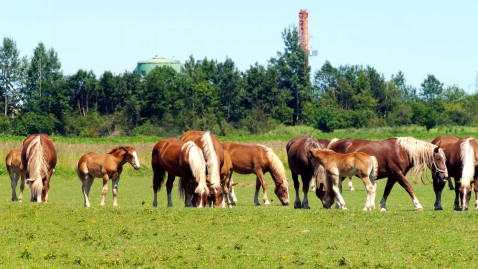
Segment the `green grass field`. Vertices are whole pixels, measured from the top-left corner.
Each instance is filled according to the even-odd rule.
[[[414,211],[411,199],[399,184],[394,187],[387,203],[390,212],[361,212],[367,195],[359,178],[354,178],[355,192],[344,190],[343,194],[349,210],[324,209],[314,194],[309,195],[311,210],[295,210],[293,206],[283,207],[273,193],[273,182],[268,174],[269,198],[273,199],[271,206],[254,206],[253,200],[255,179],[253,175],[234,175],[239,203],[233,209],[209,208],[183,208],[175,187],[173,196],[175,204],[172,208],[167,208],[165,188],[160,191],[158,208],[152,208],[152,171],[150,165],[150,153],[156,139],[99,140],[95,142],[55,140],[59,156],[59,164],[52,178],[49,204],[28,203],[29,189],[25,189],[25,202],[10,202],[11,194],[10,184],[3,159],[0,163],[0,268],[338,268],[456,268],[475,267],[478,261],[476,255],[478,247],[477,230],[478,212],[472,210],[465,212],[453,212],[454,192],[446,190],[442,201],[444,211],[433,211],[434,193],[431,183],[413,183],[417,196],[424,207],[423,211]],[[113,208],[111,192],[107,196],[106,207],[100,208],[101,180],[95,180],[90,196],[91,208],[84,208],[80,183],[74,171],[77,158],[89,151],[103,152],[119,144],[137,146],[142,167],[138,172],[126,164],[119,186],[118,208]],[[285,162],[285,141],[260,142],[272,147]],[[19,148],[21,139],[13,138],[2,144],[0,152],[4,157],[9,149]],[[381,197],[386,180],[378,180],[377,205]],[[290,196],[292,203],[295,196],[290,178]],[[425,182],[432,180],[427,176]]]

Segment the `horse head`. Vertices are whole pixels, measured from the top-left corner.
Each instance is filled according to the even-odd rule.
[[[275,191],[275,193],[283,205],[285,206],[289,205],[289,196],[288,185],[287,181],[279,184],[276,184]]]
[[[141,167],[140,166],[138,156],[134,147],[123,147],[123,148],[125,151],[124,157],[126,162],[130,163],[136,171],[137,170]]]
[[[433,164],[432,162],[433,167],[432,169],[434,174],[436,175],[436,179],[441,181],[444,182],[447,180],[448,176],[448,171],[446,165],[446,157],[444,151],[438,146],[434,148],[433,155]]]

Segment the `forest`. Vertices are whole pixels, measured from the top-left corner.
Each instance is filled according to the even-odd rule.
[[[239,71],[232,59],[227,58],[222,62],[212,59],[195,59],[192,55],[182,65],[180,73],[169,67],[157,68],[144,77],[134,71],[117,74],[107,71],[98,76],[91,71],[79,70],[73,74],[63,74],[59,54],[52,48],[47,48],[41,41],[30,56],[21,57],[13,38],[4,37],[0,52],[0,133],[24,136],[33,133],[42,133],[68,136],[99,137],[145,135],[172,136],[190,129],[208,130],[219,135],[227,135],[235,133],[262,134],[280,125],[291,126],[302,125],[311,126],[325,132],[332,132],[337,129],[416,125],[425,126],[427,130],[436,126],[455,126],[476,125],[478,121],[478,95],[468,93],[455,85],[445,85],[432,74],[428,74],[418,89],[408,84],[404,73],[400,71],[388,78],[371,66],[352,65],[334,66],[328,61],[317,71],[311,72],[306,52],[299,43],[297,28],[289,27],[282,32],[284,50],[271,57],[266,66],[254,63],[245,71]]]

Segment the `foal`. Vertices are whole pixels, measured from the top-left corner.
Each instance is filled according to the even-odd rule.
[[[26,174],[26,170],[22,164],[21,157],[21,150],[11,150],[7,155],[5,161],[7,170],[9,174],[11,182],[12,194],[12,201],[22,201],[23,197],[23,192],[25,185]],[[21,178],[20,189],[19,194],[17,198],[16,191],[16,187],[20,178]]]
[[[328,149],[315,148],[310,150],[313,165],[317,168],[318,165],[322,165],[325,169],[327,176],[327,183],[330,185],[329,178],[332,184],[332,189],[336,197],[339,208],[346,209],[345,201],[340,193],[339,185],[341,178],[356,175],[361,178],[366,188],[367,196],[364,211],[369,211],[375,208],[376,185],[375,180],[377,176],[377,159],[373,156],[360,152],[341,154]],[[328,194],[330,194],[330,187],[328,186],[327,189]]]
[[[109,179],[113,180],[112,181],[113,206],[117,207],[117,197],[118,185],[124,164],[127,162],[131,164],[137,171],[140,167],[137,154],[134,147],[125,147],[121,146],[112,149],[107,154],[99,154],[92,152],[87,153],[80,158],[77,164],[76,169],[79,178],[82,182],[82,191],[84,198],[84,203],[85,207],[90,207],[90,203],[88,198],[91,186],[93,183],[94,178],[102,178],[103,180],[102,199],[100,205],[105,207],[105,199],[108,188],[107,185]]]

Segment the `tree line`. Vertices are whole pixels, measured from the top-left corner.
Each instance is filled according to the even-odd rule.
[[[224,62],[206,59],[197,60],[191,55],[178,72],[169,67],[158,67],[145,76],[132,72],[117,74],[106,71],[98,77],[92,72],[80,69],[75,74],[63,75],[58,55],[53,48],[47,49],[41,41],[35,49],[31,57],[20,57],[15,41],[5,37],[0,48],[0,108],[3,116],[0,116],[0,132],[7,134],[26,135],[33,133],[42,133],[72,136],[148,135],[174,135],[190,129],[209,130],[216,134],[227,135],[236,132],[244,132],[254,134],[266,132],[279,125],[308,125],[329,133],[337,129],[408,125],[412,124],[421,125],[429,129],[437,125],[472,125],[478,123],[478,94],[469,94],[455,85],[446,86],[433,75],[428,74],[418,89],[408,84],[402,71],[387,79],[371,66],[349,65],[335,67],[328,61],[316,73],[311,73],[306,52],[299,43],[298,34],[296,27],[288,27],[282,33],[284,50],[271,57],[266,67],[256,63],[243,72],[238,69],[232,59],[226,58]]]

